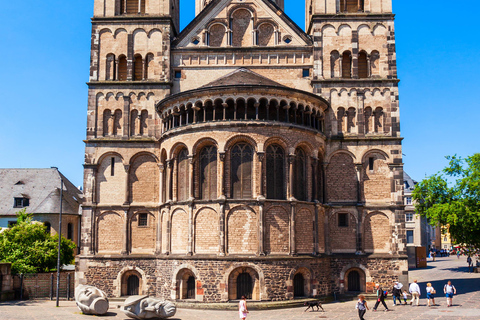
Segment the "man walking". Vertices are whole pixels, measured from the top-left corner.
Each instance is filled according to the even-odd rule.
[[[411,299],[410,304],[411,306],[416,299],[416,306],[419,306],[419,300],[421,293],[419,285],[417,284],[417,280],[414,280],[414,282],[410,284],[409,289],[409,291],[412,295],[412,301]]]
[[[384,300],[385,298],[385,293],[382,287],[378,284],[375,285],[377,292],[377,301],[373,309],[373,311],[377,311],[377,307],[378,307],[381,302],[385,308],[385,312],[389,311],[389,310]]]
[[[471,256],[469,255],[467,259],[468,267],[469,272],[471,273],[473,268],[473,265]]]

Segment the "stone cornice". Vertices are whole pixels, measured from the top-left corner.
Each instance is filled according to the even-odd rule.
[[[133,89],[131,88],[140,89],[169,89],[173,86],[173,82],[159,81],[91,81],[86,83],[90,89],[104,88],[121,89]]]

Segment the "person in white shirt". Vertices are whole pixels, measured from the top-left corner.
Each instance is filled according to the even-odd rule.
[[[416,306],[420,305],[419,304],[419,300],[421,293],[419,285],[417,284],[417,280],[414,280],[414,282],[410,284],[409,289],[409,291],[412,295],[412,301],[411,299],[410,304],[411,306],[416,299]]]
[[[444,286],[444,293],[446,294],[447,302],[447,307],[451,307],[453,303],[453,295],[456,294],[456,288],[452,285],[451,281],[447,281],[449,282]]]

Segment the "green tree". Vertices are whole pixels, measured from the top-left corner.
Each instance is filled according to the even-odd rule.
[[[449,165],[438,173],[426,178],[415,186],[412,197],[416,202],[415,206],[418,214],[427,217],[432,225],[441,225],[447,227],[453,240],[458,244],[462,244],[474,251],[480,248],[480,153],[477,153],[464,159],[457,156],[450,156],[446,157],[449,161]]]
[[[24,209],[17,213],[17,224],[9,229],[3,231],[0,235],[0,261],[12,263],[12,273],[28,273],[47,272],[56,270],[58,247],[58,235],[52,236],[46,232],[46,227],[42,224],[38,222],[32,221],[34,215],[28,214]],[[61,237],[61,264],[68,264],[72,262],[74,258],[74,250],[76,246],[72,241]]]

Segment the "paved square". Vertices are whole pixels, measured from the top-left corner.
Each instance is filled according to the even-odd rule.
[[[451,320],[480,318],[480,274],[467,272],[465,256],[458,259],[454,256],[446,258],[437,258],[436,262],[429,261],[427,269],[410,271],[410,281],[417,279],[422,291],[421,303],[419,307],[407,305],[393,307],[391,298],[386,302],[392,311],[385,313],[380,305],[378,312],[368,311],[364,319],[440,319]],[[0,303],[0,319],[11,320],[46,320],[56,319],[60,320],[73,319],[93,319],[98,318],[81,314],[73,302],[61,301],[59,309],[55,307],[55,301],[23,301],[21,302],[8,302]],[[324,304],[325,312],[303,312],[305,308],[297,308],[274,310],[252,311],[246,320],[301,320],[324,319],[358,319],[355,308],[355,302],[344,302],[338,303]],[[180,309],[172,320],[178,319],[183,320],[221,320],[238,319],[238,312],[231,311],[198,310]],[[454,307],[446,308],[446,302],[443,292],[443,285],[450,279],[457,289],[457,294],[454,298]],[[429,308],[426,306],[425,289],[427,281],[431,283],[438,292],[436,302],[438,306]],[[114,309],[112,304],[109,314],[101,319],[127,319],[120,310]],[[369,301],[370,308],[374,306],[374,301]]]

